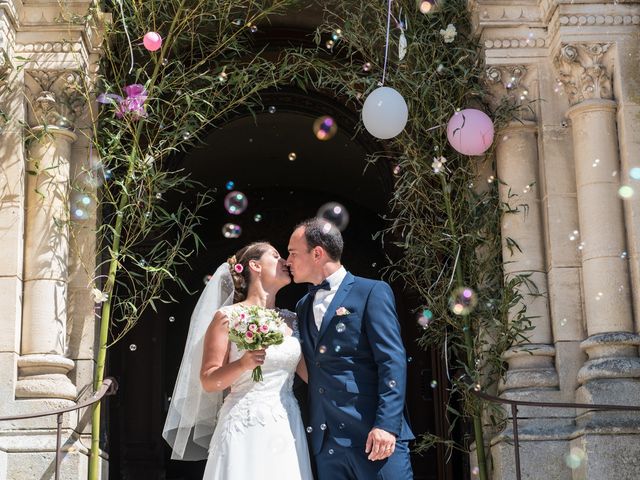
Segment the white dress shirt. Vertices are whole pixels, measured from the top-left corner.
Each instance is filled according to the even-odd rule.
[[[330,286],[330,290],[318,290],[315,295],[313,302],[313,312],[315,323],[319,331],[324,316],[328,308],[347,273],[346,269],[342,266],[335,272],[326,278]]]

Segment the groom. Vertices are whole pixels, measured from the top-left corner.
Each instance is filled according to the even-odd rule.
[[[414,438],[405,418],[406,354],[402,343],[392,290],[385,282],[357,277],[346,271],[340,262],[343,246],[342,236],[336,228],[326,228],[328,222],[318,219],[311,219],[301,223],[290,236],[288,264],[295,283],[311,282],[309,292],[296,305],[303,351],[309,375],[310,424],[307,429],[318,469],[319,480],[409,480],[413,478],[409,455],[408,442]]]

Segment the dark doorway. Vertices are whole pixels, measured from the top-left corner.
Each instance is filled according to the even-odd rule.
[[[373,235],[382,229],[393,182],[391,164],[366,165],[366,154],[381,147],[364,134],[355,135],[356,117],[349,111],[325,98],[293,91],[265,95],[265,111],[255,116],[240,116],[210,134],[205,146],[192,152],[181,161],[180,166],[190,171],[195,179],[217,190],[216,201],[205,214],[207,221],[200,233],[207,247],[182,276],[186,286],[198,292],[192,296],[178,292],[179,303],[162,307],[158,314],[149,312],[127,337],[110,351],[110,374],[119,379],[120,391],[109,407],[109,427],[110,479],[201,479],[205,462],[180,462],[170,460],[170,452],[161,437],[161,431],[185,344],[190,316],[207,275],[244,244],[257,240],[268,239],[284,254],[292,228],[300,221],[315,214],[320,206],[331,201],[343,203],[350,215],[350,223],[344,232],[345,244],[344,264],[356,275],[379,278],[391,250]],[[420,350],[415,341],[419,334],[408,297],[404,295],[401,285],[394,286],[409,364],[408,403],[415,435],[428,432],[444,435],[447,427],[440,420],[444,414],[443,398],[428,386],[434,379],[444,386],[444,371],[436,355]],[[443,452],[433,449],[424,455],[413,457],[415,479],[442,480],[455,478]],[[248,197],[249,206],[243,214],[234,217],[224,210],[223,201],[229,180]],[[320,115],[331,115],[340,126],[334,139],[323,142],[316,139],[312,131],[313,120]],[[278,299],[279,306],[292,309],[305,290],[305,286],[293,285],[283,290]],[[227,221],[242,225],[242,235],[236,239],[225,238],[220,230]],[[288,158],[291,152],[297,154],[294,162]]]

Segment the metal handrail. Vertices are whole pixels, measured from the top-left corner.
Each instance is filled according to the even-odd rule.
[[[109,377],[104,379],[100,388],[85,400],[72,407],[68,407],[45,412],[12,416],[6,416],[0,417],[0,422],[5,421],[29,419],[55,415],[57,416],[56,449],[55,468],[55,480],[59,480],[61,459],[61,433],[63,414],[82,409],[90,406],[101,401],[106,396],[114,395],[118,389],[118,383],[114,378]]]
[[[640,411],[640,406],[600,404],[566,403],[568,402],[541,402],[521,400],[515,400],[494,396],[484,392],[477,388],[465,374],[460,379],[466,384],[471,387],[470,392],[475,396],[483,400],[493,403],[510,405],[513,429],[514,452],[516,468],[516,479],[521,480],[521,471],[519,445],[519,438],[517,416],[517,410],[518,406],[544,407],[559,408],[571,408],[591,410],[626,411]]]

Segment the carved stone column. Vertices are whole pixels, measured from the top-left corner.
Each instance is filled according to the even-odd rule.
[[[527,334],[528,342],[509,348],[504,357],[509,365],[505,380],[500,389],[509,396],[535,395],[547,397],[549,389],[558,390],[558,375],[554,366],[555,351],[551,330],[551,323],[547,298],[547,277],[545,267],[544,233],[540,208],[537,126],[534,113],[529,104],[529,88],[525,83],[527,76],[531,77],[525,65],[492,66],[487,69],[487,82],[497,101],[507,102],[521,119],[513,121],[497,134],[496,158],[500,198],[505,210],[501,224],[505,280],[524,279],[516,288],[523,298],[511,309],[510,320],[515,321],[524,316],[530,319],[533,330]]]
[[[637,347],[640,343],[640,336],[634,333],[631,303],[628,265],[624,259],[626,248],[622,201],[618,195],[620,165],[616,124],[616,103],[613,99],[611,84],[611,68],[606,64],[613,45],[606,43],[564,44],[556,58],[556,65],[572,106],[566,114],[572,123],[580,231],[582,242],[582,260],[584,303],[588,337],[581,345],[589,357],[577,376],[582,387],[578,391],[578,400],[597,403],[638,403],[640,399],[640,360],[637,355]]]
[[[19,377],[16,388],[16,397],[76,399],[76,388],[66,374],[74,367],[74,362],[66,357],[68,260],[69,254],[69,164],[72,143],[77,139],[73,131],[73,118],[84,102],[78,88],[79,74],[67,71],[30,71],[25,81],[30,81],[31,123],[27,171],[24,276],[23,322],[21,356],[18,361]]]

